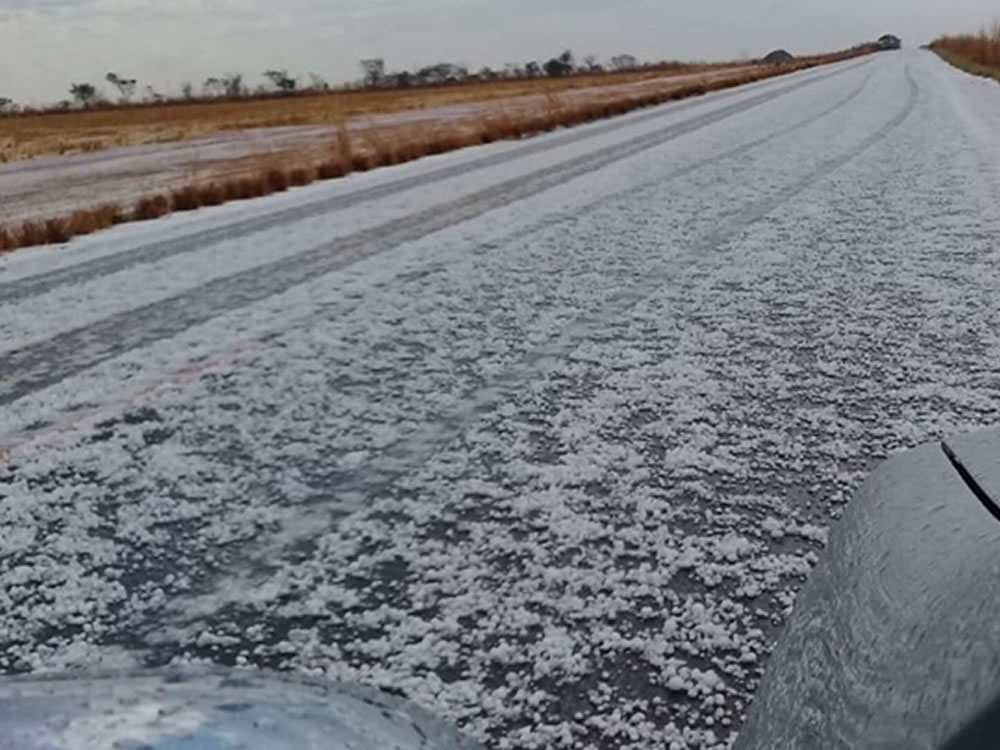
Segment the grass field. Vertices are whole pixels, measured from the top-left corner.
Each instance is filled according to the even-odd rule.
[[[555,81],[518,82],[514,85],[478,85],[474,87],[448,87],[412,96],[409,92],[374,92],[258,101],[148,107],[9,118],[2,124],[44,122],[47,128],[34,133],[26,128],[24,136],[40,147],[61,127],[66,142],[108,129],[107,138],[122,137],[119,131],[150,135],[171,123],[177,138],[186,138],[199,127],[219,130],[275,124],[274,117],[317,118],[309,121],[336,123],[322,147],[293,152],[255,155],[217,166],[181,185],[139,197],[130,207],[104,201],[96,194],[93,208],[75,211],[66,216],[26,220],[15,226],[0,226],[0,252],[31,246],[58,243],[123,222],[155,219],[165,214],[267,195],[310,183],[499,140],[516,139],[626,113],[633,110],[700,95],[870,53],[871,48],[856,48],[848,51],[803,59],[787,65],[703,69],[700,76],[659,76],[654,85],[599,90],[609,84],[609,76],[594,77],[587,96],[572,96]],[[392,112],[394,107],[452,103],[483,95],[495,97],[499,105],[475,117],[350,131],[343,113],[350,102],[357,112]],[[530,107],[507,109],[505,103],[524,93],[541,94]],[[614,82],[625,85],[650,79],[629,77]],[[584,76],[573,81],[578,91]],[[248,119],[255,112],[259,120]]]
[[[229,131],[295,125],[323,125],[370,116],[501,100],[647,82],[667,81],[682,76],[719,73],[748,66],[744,63],[677,65],[666,68],[617,73],[589,74],[525,80],[500,80],[407,89],[320,92],[281,97],[196,101],[20,115],[0,118],[0,163],[45,155],[91,152],[124,146],[171,142]]]
[[[1000,21],[996,21],[990,29],[984,29],[976,34],[953,35],[940,37],[930,44],[930,48],[951,64],[973,74],[1000,80]]]

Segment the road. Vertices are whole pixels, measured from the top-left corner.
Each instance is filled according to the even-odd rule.
[[[0,672],[204,661],[279,667],[394,688],[498,748],[724,748],[737,730],[781,623],[843,505],[871,467],[894,450],[995,423],[1000,395],[1000,138],[1000,88],[951,69],[928,52],[910,51],[862,59],[524,141],[472,149],[246,203],[120,228],[58,248],[15,253],[0,262]]]

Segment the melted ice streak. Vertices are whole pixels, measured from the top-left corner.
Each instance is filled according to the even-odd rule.
[[[496,748],[725,748],[733,738],[782,622],[825,540],[827,528],[871,466],[893,451],[991,423],[996,416],[1000,278],[997,145],[984,136],[1000,118],[1000,92],[917,51],[883,56],[533,194],[367,255],[309,281],[112,357],[2,407],[0,435],[10,452],[0,477],[0,670],[50,670],[123,658],[152,663],[202,660],[275,666],[398,690]],[[471,191],[532,173],[535,155],[379,202],[344,208],[308,223],[192,251],[5,306],[0,342],[40,341],[323,242],[407,212],[449,206]],[[249,205],[111,233],[41,255],[15,254],[0,277],[30,279],[50,262],[66,264],[247,212]],[[648,120],[561,148],[562,160],[585,159],[590,150],[658,131]],[[684,110],[664,109],[663,128],[722,106],[711,96]],[[84,341],[52,364],[85,361],[94,342]],[[337,191],[369,186],[403,173],[385,169]],[[333,188],[319,186],[274,199],[284,205]],[[493,147],[447,158],[477,159]]]

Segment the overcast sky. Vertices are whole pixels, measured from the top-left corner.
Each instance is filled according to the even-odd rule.
[[[778,46],[800,53],[838,49],[889,32],[901,35],[908,44],[923,43],[941,32],[974,30],[1000,15],[996,0],[269,0],[0,0],[0,94],[26,103],[65,99],[70,81],[102,82],[110,70],[165,92],[176,92],[182,83],[232,71],[245,73],[254,85],[264,69],[278,67],[300,76],[312,71],[338,82],[359,77],[358,59],[381,55],[390,69],[412,68],[440,61],[452,61],[474,67],[549,58],[568,46],[580,56],[593,53],[602,59],[624,51],[645,59],[720,59],[761,55]]]

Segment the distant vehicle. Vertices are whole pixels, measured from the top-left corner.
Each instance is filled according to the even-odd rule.
[[[900,38],[891,34],[887,34],[880,37],[876,43],[878,49],[883,51],[898,50],[902,48],[902,42]]]
[[[778,49],[769,53],[763,58],[763,62],[768,64],[777,65],[786,64],[794,60],[794,56],[785,49]]]
[[[917,448],[892,459],[868,479],[831,534],[829,545],[797,599],[733,750],[995,750],[1000,747],[1000,429]]]
[[[358,687],[341,685],[283,674],[217,668],[190,670],[156,670],[123,674],[38,677],[0,679],[0,746],[5,750],[80,750],[84,748],[150,750],[429,750],[482,750],[479,744],[463,737],[426,712],[394,696]]]

